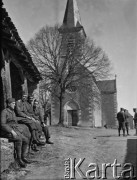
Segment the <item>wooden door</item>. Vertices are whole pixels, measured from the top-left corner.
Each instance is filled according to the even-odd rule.
[[[72,119],[72,126],[77,126],[78,120],[78,111],[77,110],[73,110],[71,111]]]

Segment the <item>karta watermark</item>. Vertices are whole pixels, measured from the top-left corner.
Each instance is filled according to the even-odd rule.
[[[126,163],[122,166],[119,162],[118,164],[116,158],[113,163],[114,164],[108,163],[102,163],[101,166],[101,172],[98,165],[99,164],[93,163],[89,163],[88,168],[89,169],[85,172],[84,173],[81,167],[81,166],[85,160],[85,158],[81,158],[76,162],[76,158],[72,159],[73,158],[68,158],[64,160],[64,165],[65,169],[64,176],[65,179],[76,179],[76,173],[78,174],[79,178],[84,179],[107,179],[107,170],[108,168],[112,168],[112,178],[117,179],[123,178],[124,179],[136,179],[136,177],[134,175],[134,166],[130,163]],[[118,176],[117,172],[117,168],[120,167],[121,167],[122,170],[120,174]]]

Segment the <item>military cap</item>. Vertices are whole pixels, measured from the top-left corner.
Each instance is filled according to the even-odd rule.
[[[36,99],[35,98],[34,103],[38,103],[40,102]]]
[[[29,94],[28,97],[28,99],[33,99],[33,95],[31,94]]]
[[[27,96],[27,92],[26,94],[23,90],[22,96]]]
[[[9,104],[13,102],[15,102],[15,98],[8,98],[7,101],[8,105]]]

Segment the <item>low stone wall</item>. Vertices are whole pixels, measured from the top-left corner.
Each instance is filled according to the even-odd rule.
[[[0,166],[1,174],[4,170],[8,169],[9,165],[13,162],[14,162],[14,145],[13,143],[9,143],[8,139],[4,138],[0,138],[0,155],[1,153],[0,160]]]

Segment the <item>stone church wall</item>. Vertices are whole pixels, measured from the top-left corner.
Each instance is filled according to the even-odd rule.
[[[66,122],[67,114],[66,116],[67,111],[65,114],[65,105],[69,102],[74,101],[78,106],[78,126],[84,126],[93,127],[97,126],[101,127],[102,125],[102,120],[101,105],[101,101],[100,92],[98,88],[95,83],[92,83],[93,86],[94,92],[91,92],[91,89],[85,88],[82,91],[78,90],[74,93],[70,93],[66,92],[64,96],[62,108],[62,114],[64,117],[64,123],[68,125],[72,125],[72,122]],[[58,98],[52,97],[51,110],[52,124],[57,124],[59,121],[59,110],[60,106]],[[91,81],[92,82],[92,78]],[[97,97],[98,95],[98,99]]]
[[[116,108],[115,99],[115,95],[113,94],[102,94],[102,113],[103,127],[106,123],[107,125],[107,126],[112,128],[116,126]]]

